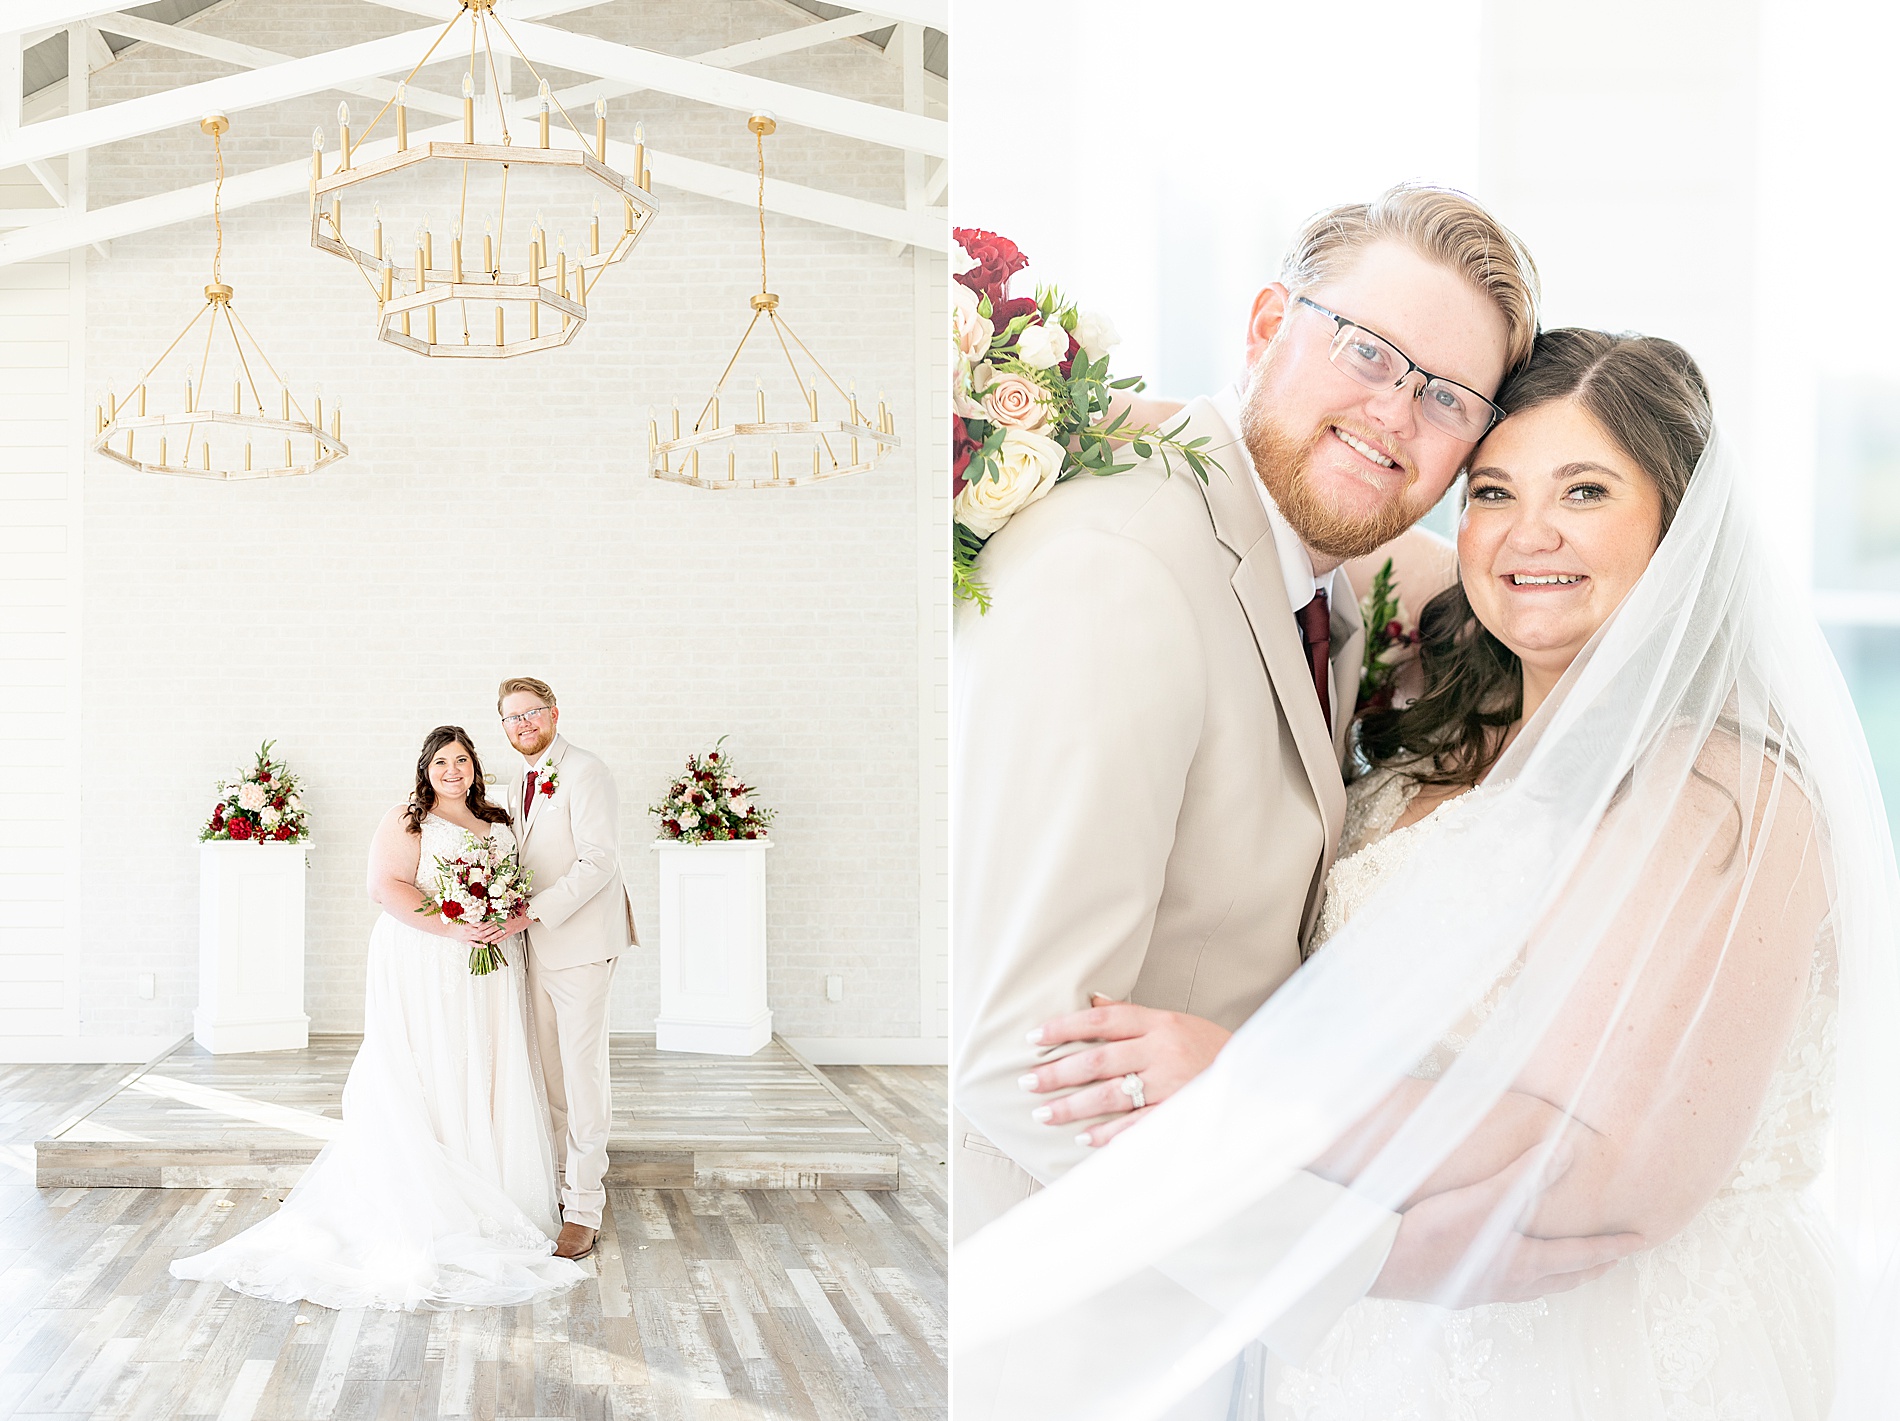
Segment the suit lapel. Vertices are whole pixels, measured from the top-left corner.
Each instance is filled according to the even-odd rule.
[[[1226,471],[1211,471],[1203,490],[1218,539],[1241,560],[1231,582],[1292,734],[1324,822],[1326,847],[1320,868],[1322,878],[1343,829],[1346,801],[1340,768],[1341,740],[1349,714],[1340,715],[1337,735],[1322,718],[1260,492],[1249,485],[1249,466],[1236,436],[1207,402],[1199,399],[1187,408],[1190,427],[1183,436],[1210,435],[1210,451]],[[1363,641],[1349,641],[1334,659],[1335,704],[1349,709],[1351,702],[1340,700],[1341,667]],[[1349,615],[1354,629],[1359,624],[1355,608]]]
[[[1342,574],[1335,583],[1346,588],[1345,598],[1334,598],[1331,607],[1331,628],[1333,651],[1331,666],[1332,703],[1335,708],[1335,763],[1344,763],[1359,686],[1366,636],[1360,609],[1347,578]]]

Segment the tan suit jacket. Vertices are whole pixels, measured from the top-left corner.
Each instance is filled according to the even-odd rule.
[[[1051,1016],[1087,1007],[1092,991],[1239,1027],[1297,967],[1344,822],[1345,796],[1340,768],[1364,641],[1357,606],[1345,595],[1332,606],[1334,730],[1323,722],[1263,504],[1231,431],[1206,401],[1193,402],[1184,439],[1205,435],[1224,466],[1205,486],[1178,462],[1171,476],[1157,457],[1113,478],[1076,477],[1016,517],[987,544],[980,567],[994,601],[986,616],[967,605],[958,611],[953,708],[954,923],[953,1234],[961,1239],[1085,1157],[1072,1130],[1037,1125],[1017,1078],[1040,1061],[1026,1034]],[[1376,1240],[1371,1271],[1348,1280],[1332,1316],[1372,1281],[1397,1221]],[[1302,1214],[1325,1207],[1337,1188],[1301,1175]]]
[[[534,873],[530,902],[529,950],[544,968],[560,969],[613,959],[638,942],[629,896],[617,861],[618,801],[611,773],[600,759],[557,736],[542,758],[554,761],[557,788],[552,797],[539,793],[524,822],[521,799],[526,767],[517,767],[507,791],[507,806],[514,818],[520,861]]]

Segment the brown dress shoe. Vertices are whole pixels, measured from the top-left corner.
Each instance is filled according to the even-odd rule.
[[[554,1252],[555,1256],[570,1259],[583,1258],[592,1252],[597,1242],[597,1230],[586,1226],[570,1222],[564,1222],[560,1231]]]

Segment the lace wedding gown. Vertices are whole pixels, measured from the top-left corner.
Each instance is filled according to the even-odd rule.
[[[468,972],[466,943],[422,932],[384,912],[370,935],[363,1042],[343,1089],[343,1131],[325,1147],[275,1215],[204,1253],[172,1262],[175,1277],[216,1280],[245,1294],[282,1301],[305,1300],[331,1308],[431,1309],[515,1305],[572,1285],[585,1275],[578,1263],[553,1257],[551,1234],[558,1230],[553,1156],[543,1083],[533,1054],[519,939],[504,946],[507,965],[480,977]],[[460,850],[462,829],[432,815],[423,822],[418,888],[433,891],[435,859]],[[511,830],[498,824],[492,831],[512,847]]]
[[[1833,1348],[1831,1266],[1805,1190],[1822,1168],[1832,1070],[1837,979],[1831,937],[1824,931],[1816,946],[1806,1001],[1732,1179],[1682,1232],[1656,1248],[1631,1256],[1590,1284],[1528,1302],[1453,1309],[1367,1297],[1348,1311],[1300,1368],[1267,1360],[1261,1400],[1235,1408],[1243,1415],[1281,1421],[1820,1421],[1828,1412]],[[1447,802],[1413,825],[1392,829],[1418,787],[1408,778],[1380,770],[1352,786],[1341,854],[1327,880],[1316,944],[1333,935],[1428,835],[1488,793],[1481,788]],[[1441,1074],[1509,984],[1502,981],[1458,1030],[1445,1038],[1414,1074],[1430,1079]]]

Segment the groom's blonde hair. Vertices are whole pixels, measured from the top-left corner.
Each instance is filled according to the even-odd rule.
[[[502,703],[509,695],[520,692],[528,692],[538,697],[546,704],[551,706],[557,704],[554,692],[546,682],[533,677],[511,677],[501,681],[497,694],[497,711],[500,711]]]
[[[1369,203],[1344,204],[1321,212],[1310,218],[1297,235],[1282,264],[1281,280],[1295,296],[1340,273],[1362,250],[1383,239],[1401,242],[1423,257],[1462,276],[1496,305],[1507,325],[1507,369],[1514,369],[1529,357],[1537,331],[1540,280],[1526,245],[1470,196],[1448,188],[1408,183],[1394,186]]]

